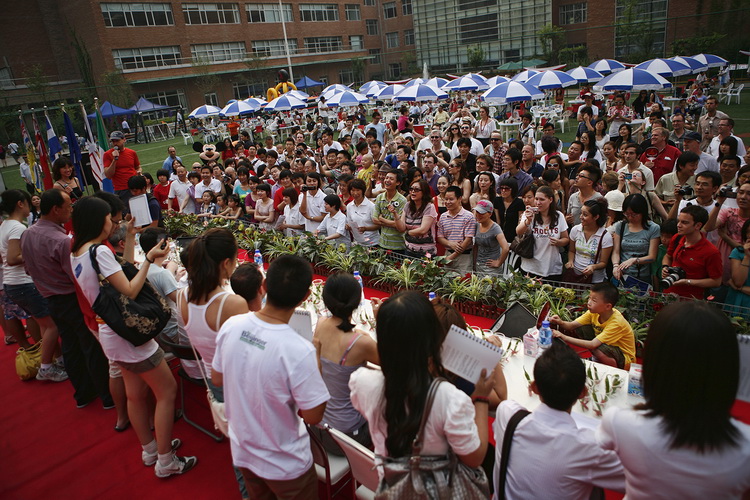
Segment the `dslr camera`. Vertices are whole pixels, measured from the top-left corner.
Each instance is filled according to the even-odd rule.
[[[675,282],[686,278],[686,273],[684,269],[680,267],[676,266],[666,267],[667,271],[667,276],[661,279],[660,283],[663,291],[664,290],[672,286]]]
[[[677,192],[680,196],[684,197],[691,196],[694,194],[694,190],[691,186],[687,185],[685,185],[680,188]]]
[[[719,190],[718,197],[725,198],[736,198],[736,194],[730,186],[724,186]]]
[[[315,188],[306,185],[302,185],[301,187],[301,191],[304,192],[306,192],[315,189]]]

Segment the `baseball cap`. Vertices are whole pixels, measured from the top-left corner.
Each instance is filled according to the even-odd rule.
[[[474,208],[477,213],[482,214],[493,213],[494,207],[492,203],[486,200],[479,200]]]
[[[701,134],[697,132],[693,131],[689,131],[691,132],[686,132],[683,139],[685,140],[689,140],[700,141],[702,140]]]
[[[379,172],[387,172],[385,173],[392,171],[393,169],[390,165],[386,164],[382,165],[381,165],[379,169]]]
[[[606,193],[605,198],[608,204],[608,209],[619,212],[623,211],[622,210],[623,202],[625,198],[625,194],[618,190],[614,190]]]
[[[584,98],[589,97],[593,97],[593,95],[589,92],[585,93],[583,95]]]
[[[125,135],[120,131],[112,131],[110,135],[110,140],[123,140],[125,139]]]

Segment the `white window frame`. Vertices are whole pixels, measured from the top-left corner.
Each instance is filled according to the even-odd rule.
[[[402,15],[407,16],[412,15],[413,11],[412,0],[401,0],[402,8]]]
[[[387,2],[383,3],[383,15],[384,19],[389,19],[397,17],[397,13],[396,2],[392,1],[393,2]]]
[[[409,30],[404,30],[404,45],[407,46],[415,45],[415,33],[414,29],[407,29]]]
[[[164,46],[162,47],[149,47],[118,49],[113,49],[112,54],[116,67],[124,71],[144,69],[161,68],[174,66],[182,64],[180,46]],[[158,64],[146,64],[144,57],[156,61]],[[123,63],[123,58],[134,59],[135,63]],[[132,67],[124,67],[127,64]]]
[[[386,40],[386,47],[390,49],[399,47],[399,33],[397,32],[390,32],[385,34]]]
[[[299,4],[300,16],[300,21],[305,22],[330,22],[339,21],[338,4]]]
[[[369,63],[377,65],[382,64],[382,51],[379,47],[374,49],[370,49],[369,48],[368,53],[371,58]]]
[[[243,61],[246,57],[246,50],[244,42],[218,42],[220,43],[198,44],[191,45],[191,56],[194,61],[207,61],[211,62],[234,61]]]
[[[273,39],[271,40],[256,40],[252,42],[252,51],[254,55],[261,57],[281,57],[286,55],[286,51],[284,47],[284,39]],[[290,56],[298,52],[298,43],[296,38],[288,38],[288,44]]]
[[[174,20],[171,4],[165,3],[101,3],[100,8],[103,16],[105,27],[111,28],[124,27],[141,27],[170,26],[174,26]],[[124,25],[113,25],[113,15],[121,14],[125,21]],[[136,13],[145,16],[146,20],[146,24],[140,24],[136,22]],[[164,15],[166,19],[167,23],[159,23],[154,16],[155,13]]]
[[[183,3],[182,8],[186,25],[228,24],[240,24],[240,14],[238,4],[234,3],[222,3]],[[215,13],[218,19],[215,21],[209,21],[209,14]],[[197,22],[193,22],[191,14],[197,13],[199,18]],[[227,21],[228,13],[232,13],[233,21]]]
[[[245,5],[246,14],[248,23],[278,23],[282,22],[282,14],[284,22],[294,22],[293,13],[291,4],[282,4],[281,9],[277,3],[250,3]]]
[[[559,5],[559,24],[563,25],[582,24],[587,22],[587,2],[573,3],[575,4]]]
[[[345,4],[345,16],[347,21],[361,21],[361,10],[359,4]]]
[[[369,36],[379,36],[379,21],[376,19],[365,19],[366,27],[366,34]]]
[[[304,37],[304,43],[305,51],[308,53],[318,53],[335,52],[344,50],[342,36],[322,36],[320,37]]]
[[[364,35],[349,35],[349,43],[352,50],[364,50]]]

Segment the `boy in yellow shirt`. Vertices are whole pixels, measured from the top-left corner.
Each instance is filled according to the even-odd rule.
[[[589,349],[599,362],[615,367],[628,370],[631,362],[635,361],[635,341],[633,329],[618,310],[614,308],[619,298],[619,291],[610,283],[605,281],[594,285],[591,289],[587,305],[588,311],[572,322],[562,321],[556,314],[550,317],[551,322],[568,331],[575,330],[583,326],[591,325],[595,333],[595,338],[589,340],[570,337],[557,330],[553,330],[553,336],[559,338],[572,345]]]

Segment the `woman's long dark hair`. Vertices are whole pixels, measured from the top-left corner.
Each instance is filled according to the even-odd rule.
[[[730,158],[737,157],[738,147],[738,143],[737,139],[731,136],[728,136],[721,140],[720,145],[727,145],[730,149],[729,153],[725,155],[720,152],[717,159],[717,160],[720,165],[724,158],[728,157]]]
[[[552,200],[549,207],[548,214],[550,218],[549,229],[552,230],[557,227],[558,219],[558,212],[555,203],[555,196],[554,191],[551,187],[547,186],[541,186],[537,188],[536,193],[541,193]],[[535,216],[535,222],[539,225],[543,225],[543,218],[541,212],[537,212]]]
[[[402,457],[408,455],[420,424],[428,391],[434,376],[444,376],[440,355],[441,340],[443,335],[442,327],[430,302],[420,292],[406,291],[397,294],[386,301],[378,311],[377,319],[378,351],[385,380],[384,389],[385,402],[384,415],[387,425],[386,448],[390,457]]]
[[[426,208],[432,201],[432,194],[431,188],[428,182],[422,179],[421,179],[412,183],[409,188],[415,184],[419,186],[422,194],[420,206],[418,210],[415,202],[409,197],[409,210],[413,217],[421,217],[421,216]]]
[[[642,195],[638,193],[627,195],[623,201],[622,210],[623,213],[629,209],[636,213],[641,215],[642,217],[641,223],[644,229],[648,229],[650,224],[649,207],[647,199]]]
[[[323,289],[322,296],[325,305],[332,315],[342,320],[338,327],[341,331],[348,332],[353,330],[354,326],[351,322],[351,317],[354,311],[358,306],[360,302],[362,290],[358,282],[351,274],[345,273],[336,273],[327,279]]]
[[[497,197],[495,177],[492,172],[479,172],[476,176],[474,180],[475,188],[475,192],[479,193],[480,191],[478,180],[481,175],[484,175],[488,177],[490,181],[490,185],[488,191],[489,201],[494,203],[495,198]]]
[[[104,227],[106,217],[112,213],[112,207],[105,201],[97,197],[91,196],[87,196],[80,199],[73,208],[72,221],[73,231],[74,237],[72,251],[74,252],[81,248],[84,244],[100,236]]]
[[[18,207],[18,202],[26,201],[31,209],[31,196],[27,191],[16,189],[10,189],[3,192],[0,196],[1,199],[0,204],[0,211],[10,216]]]
[[[739,382],[739,348],[735,330],[727,316],[715,306],[702,301],[672,303],[660,311],[650,326],[644,352],[643,377],[643,390],[646,401],[637,408],[646,410],[646,416],[663,418],[662,427],[669,436],[671,449],[692,448],[702,453],[720,450],[738,445],[740,433],[731,420],[730,412],[735,400]]]
[[[237,255],[238,247],[235,237],[229,230],[222,228],[211,228],[193,241],[188,248],[188,259],[185,265],[189,278],[188,300],[194,303],[208,298],[209,293],[221,285],[221,278],[219,270],[220,264],[226,259],[234,259]]]

